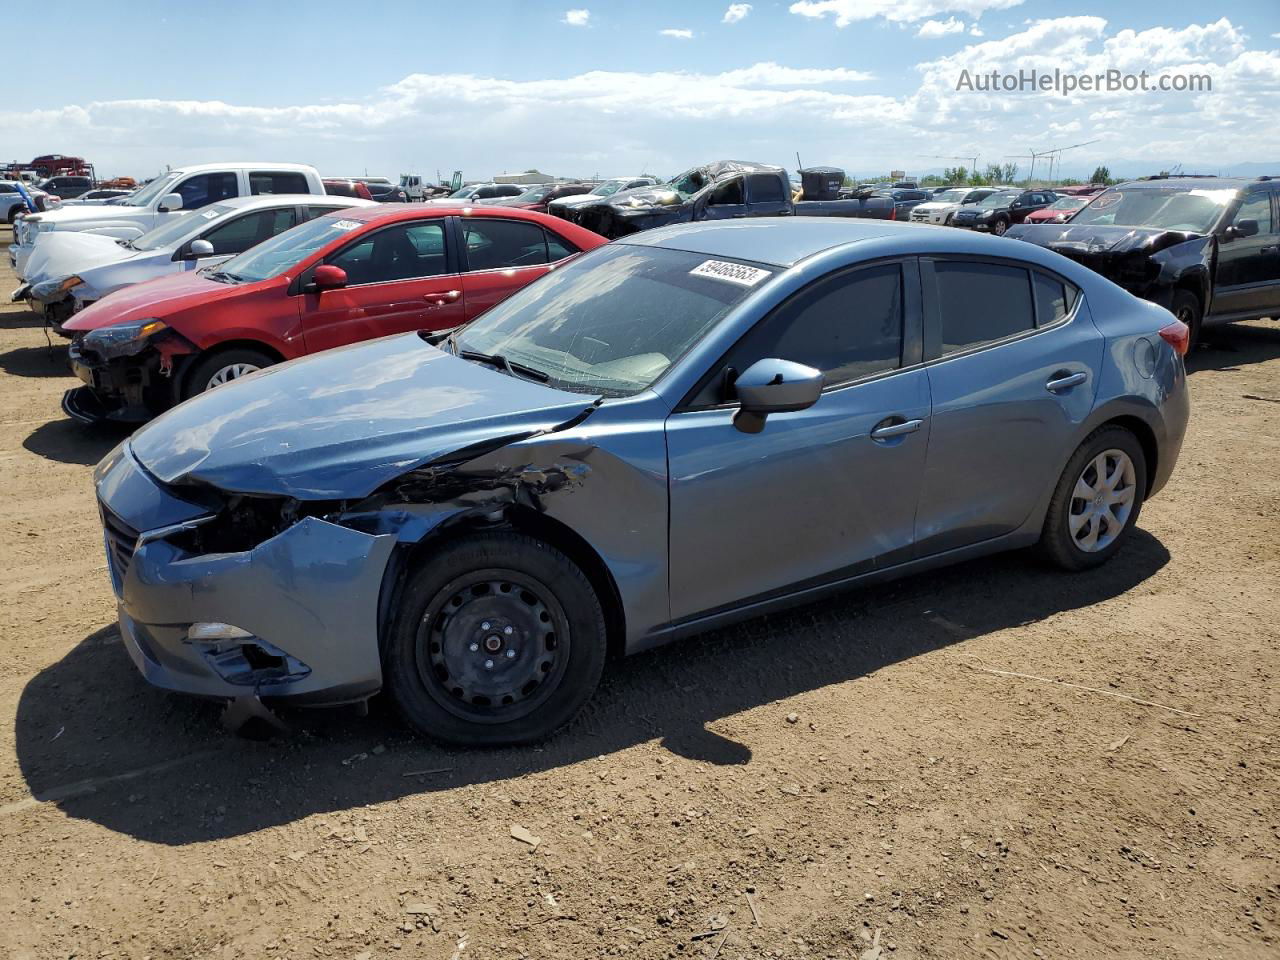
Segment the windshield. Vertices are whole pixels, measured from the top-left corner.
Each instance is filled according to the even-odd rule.
[[[976,209],[985,210],[1001,209],[1010,206],[1018,194],[1011,192],[1006,193],[994,193],[976,203]]]
[[[677,192],[683,199],[687,199],[705,187],[709,181],[701,169],[695,168],[677,176],[668,182],[667,186]]]
[[[224,216],[235,208],[225,204],[215,204],[200,210],[198,214],[187,215],[163,220],[162,225],[131,241],[130,245],[136,250],[147,251],[176,245],[184,241],[189,234],[195,233]]]
[[[1081,208],[1088,202],[1088,198],[1073,196],[1066,196],[1058,199],[1046,209],[1055,210],[1069,210]]]
[[[181,174],[177,173],[171,173],[163,177],[160,177],[143,187],[123,201],[123,205],[134,206],[148,206],[153,200],[170,192],[168,188],[177,181]]]
[[[508,361],[547,375],[549,385],[574,392],[615,397],[633,394],[647,388],[770,273],[766,270],[725,263],[721,268],[746,274],[752,282],[748,285],[709,274],[720,261],[709,260],[705,255],[648,246],[609,245],[586,254],[534,282],[474,321],[456,337],[456,350],[502,356]]]
[[[1071,223],[1155,228],[1208,233],[1236,194],[1235,189],[1165,189],[1140,188],[1136,189],[1107,189],[1072,218]]]
[[[344,234],[360,226],[360,222],[344,218],[340,212],[321,216],[292,228],[251,248],[247,251],[231,259],[218,268],[219,272],[242,282],[254,282],[277,276]]]
[[[542,185],[530,189],[514,198],[518,202],[528,202],[532,203],[539,202],[549,194],[555,187],[551,185]]]
[[[478,191],[480,187],[479,185],[473,185],[461,189],[449,195],[452,198],[468,198]]]
[[[955,190],[947,190],[933,197],[933,202],[950,203],[961,203],[967,195],[969,191],[964,189],[957,189]]]
[[[591,195],[604,196],[609,196],[620,190],[627,181],[621,180],[611,180],[600,184],[591,191]]]

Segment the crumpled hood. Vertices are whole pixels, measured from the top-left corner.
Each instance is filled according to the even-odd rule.
[[[664,207],[678,205],[685,202],[677,191],[665,185],[652,185],[620,191],[608,197],[597,197],[592,199],[624,210],[651,207]]]
[[[1127,256],[1135,253],[1150,254],[1202,236],[1198,233],[1155,228],[1066,223],[1062,224],[1024,224],[1011,227],[1006,236],[1028,241],[1068,256]]]
[[[118,244],[114,238],[94,234],[56,231],[42,236],[40,241],[33,249],[24,268],[24,280],[32,284],[53,279],[63,279],[94,267],[119,262],[136,255],[138,252]]]
[[[207,484],[227,492],[286,496],[314,500],[361,498],[410,469],[477,445],[511,442],[558,427],[591,409],[597,397],[566,392],[513,377],[431,347],[418,334],[403,334],[318,354],[273,367],[184,402],[136,432],[130,442],[134,456],[162,482]]]

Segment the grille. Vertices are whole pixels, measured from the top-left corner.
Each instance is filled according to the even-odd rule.
[[[122,585],[130,564],[136,545],[138,533],[100,504],[100,511],[104,529],[104,536],[107,556],[113,580],[118,590]]]

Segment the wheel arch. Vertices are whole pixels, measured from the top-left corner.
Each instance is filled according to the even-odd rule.
[[[263,341],[249,338],[237,338],[219,342],[207,349],[188,355],[188,360],[184,365],[179,377],[175,378],[175,396],[180,399],[185,393],[192,371],[201,363],[211,356],[216,356],[234,349],[252,349],[272,357],[274,363],[284,362],[287,358],[275,347]]]
[[[1144,455],[1146,488],[1143,492],[1144,498],[1150,494],[1159,463],[1159,445],[1154,431],[1148,423],[1138,416],[1127,414],[1122,414],[1107,419],[1097,424],[1090,433],[1109,426],[1118,426],[1133,434],[1141,447]]]

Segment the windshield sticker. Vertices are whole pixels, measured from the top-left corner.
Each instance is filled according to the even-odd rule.
[[[202,216],[205,219],[214,219],[220,215],[219,211],[213,210],[208,210],[203,213]]]
[[[706,260],[694,269],[690,271],[690,275],[707,277],[725,281],[748,287],[753,286],[771,275],[769,271],[736,263],[716,260]]]
[[[354,229],[360,225],[358,221],[344,219],[334,221],[331,225],[333,229],[348,231]]]

